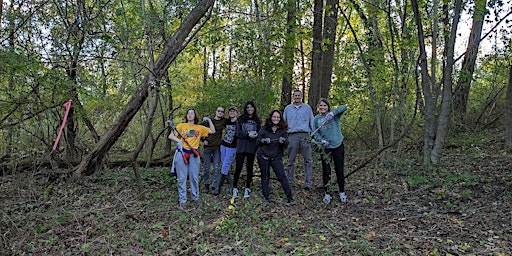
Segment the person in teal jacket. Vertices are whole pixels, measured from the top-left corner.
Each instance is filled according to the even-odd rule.
[[[316,144],[324,150],[321,155],[323,184],[325,193],[323,201],[327,204],[331,201],[332,198],[328,190],[328,184],[330,180],[331,170],[330,162],[333,162],[339,190],[340,202],[347,202],[347,197],[345,193],[344,164],[344,155],[345,153],[343,141],[344,138],[341,132],[340,121],[340,117],[347,109],[347,105],[342,105],[337,108],[331,110],[331,106],[326,98],[321,98],[317,106],[318,115],[315,115],[313,129],[314,129],[313,138]]]

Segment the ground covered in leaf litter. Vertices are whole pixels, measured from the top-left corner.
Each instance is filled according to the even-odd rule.
[[[323,191],[317,187],[309,191],[301,190],[300,181],[293,186],[297,205],[288,207],[277,181],[272,181],[272,204],[262,207],[258,177],[254,182],[252,198],[231,201],[227,185],[219,197],[202,192],[200,203],[186,205],[185,209],[178,209],[176,183],[167,174],[167,167],[144,170],[142,189],[138,189],[129,168],[103,170],[92,176],[75,179],[46,170],[11,174],[0,178],[2,218],[0,224],[0,255],[322,255],[509,255],[512,251],[512,157],[493,143],[477,146],[472,145],[452,147],[444,153],[443,167],[437,167],[430,171],[422,171],[417,156],[383,157],[347,178],[348,204],[336,200],[326,206],[322,201]],[[347,156],[349,170],[358,164],[358,156]],[[315,184],[320,184],[322,178],[315,163]]]

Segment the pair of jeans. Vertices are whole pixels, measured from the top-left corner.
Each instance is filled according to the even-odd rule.
[[[292,191],[285,173],[282,158],[272,159],[268,158],[258,155],[257,157],[258,165],[260,169],[261,173],[261,185],[263,197],[268,200],[270,193],[270,168],[272,168],[286,195],[288,200],[292,199]]]
[[[236,148],[232,148],[221,145],[220,149],[221,155],[221,164],[222,162],[221,173],[223,175],[228,175],[231,168],[231,166],[235,158],[236,154]]]
[[[203,182],[205,185],[214,184],[214,185],[218,183],[219,176],[220,170],[219,170],[221,158],[221,154],[220,149],[204,149],[203,152]],[[214,180],[210,181],[210,169],[212,161],[213,161],[213,179]]]

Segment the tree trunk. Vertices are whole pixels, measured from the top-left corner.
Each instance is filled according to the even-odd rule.
[[[311,84],[309,89],[308,100],[309,105],[316,106],[320,98],[321,90],[321,78],[322,72],[321,68],[322,56],[322,44],[323,40],[322,36],[323,18],[323,0],[315,0],[314,3],[313,34],[311,68]]]
[[[455,7],[453,11],[453,17],[447,46],[445,44],[444,58],[446,61],[446,65],[443,71],[443,79],[442,100],[440,109],[440,113],[437,125],[436,136],[430,159],[433,164],[439,163],[441,151],[447,136],[449,119],[451,111],[452,93],[452,78],[454,63],[454,51],[458,25],[462,8],[462,0],[455,0]]]
[[[322,38],[323,46],[327,50],[323,51],[322,50],[321,67],[320,94],[320,98],[328,98],[331,86],[333,69],[334,55],[336,43],[336,34],[338,15],[338,8],[339,0],[326,0],[326,8],[330,11],[326,12],[325,11],[323,33]]]
[[[443,55],[445,62],[443,70],[443,84],[441,98],[441,103],[439,117],[437,121],[435,115],[436,105],[436,93],[432,93],[436,86],[429,77],[427,59],[425,47],[425,37],[419,12],[417,0],[411,0],[413,10],[418,31],[418,36],[420,55],[419,61],[421,72],[421,80],[425,102],[425,123],[424,154],[424,165],[428,167],[439,162],[441,150],[447,135],[449,116],[451,111],[452,89],[452,78],[454,59],[454,51],[457,28],[459,22],[462,4],[462,0],[456,0],[455,5],[450,32],[445,42],[445,49]]]
[[[288,104],[291,103],[291,96],[293,75],[294,61],[294,51],[296,43],[295,44],[296,22],[297,0],[288,0],[286,5],[287,11],[287,21],[286,38],[285,45],[283,51],[283,72],[280,104],[282,109]]]
[[[435,102],[433,99],[431,84],[428,72],[428,64],[426,52],[425,37],[417,0],[411,0],[415,21],[417,28],[419,48],[420,54],[419,59],[419,63],[421,74],[421,85],[423,93],[425,107],[424,111],[425,121],[425,133],[423,151],[423,161],[424,165],[428,166],[431,164],[430,159],[430,153],[434,143],[435,133]]]
[[[475,0],[475,9],[473,15],[473,21],[467,47],[464,57],[461,69],[455,89],[454,87],[453,109],[455,116],[459,121],[464,121],[467,109],[468,99],[473,75],[479,47],[481,40],[482,29],[484,21],[484,17],[486,12],[486,6],[487,0]]]
[[[81,162],[74,171],[76,174],[80,174],[90,175],[100,168],[101,163],[105,155],[112,146],[122,134],[142,105],[148,96],[148,91],[149,87],[164,75],[172,62],[188,43],[187,38],[195,26],[206,13],[213,5],[216,0],[202,0],[187,16],[186,18],[170,39],[165,44],[163,52],[159,56],[155,64],[154,73],[147,72],[141,84],[131,98],[113,125],[101,138],[94,148]]]
[[[509,79],[507,88],[507,92],[505,106],[505,141],[506,147],[510,150],[512,150],[512,64],[509,64]]]

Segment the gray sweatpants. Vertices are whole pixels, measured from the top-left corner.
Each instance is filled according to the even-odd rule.
[[[182,153],[178,153],[176,159],[174,159],[175,169],[176,167],[178,185],[179,203],[183,204],[187,202],[187,176],[189,179],[191,191],[191,197],[193,201],[199,201],[199,175],[200,157],[195,157],[192,154],[188,160],[188,164],[185,163],[181,154]]]

